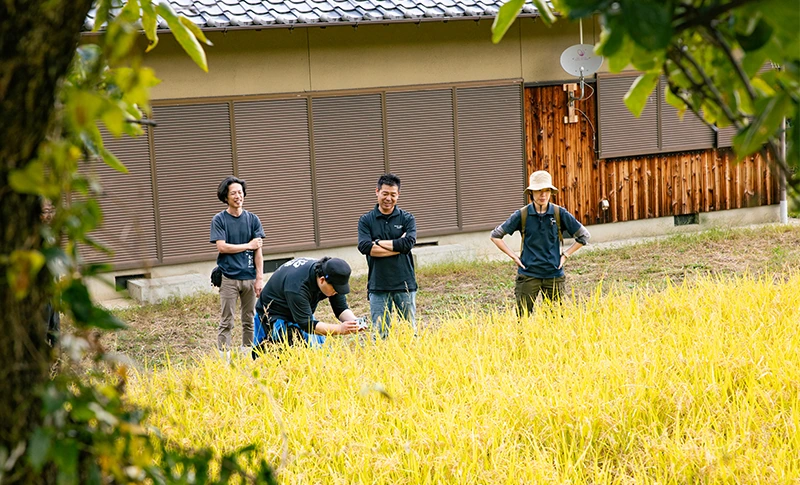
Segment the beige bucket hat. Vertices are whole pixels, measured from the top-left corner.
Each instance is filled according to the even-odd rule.
[[[529,186],[524,190],[529,191],[535,191],[542,190],[548,188],[555,192],[559,191],[556,187],[552,185],[552,177],[547,171],[541,170],[532,173],[529,179]]]

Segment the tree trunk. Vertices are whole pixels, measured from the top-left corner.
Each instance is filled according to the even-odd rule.
[[[15,250],[40,249],[39,221],[40,205],[36,196],[15,193],[8,185],[8,176],[12,170],[23,167],[35,157],[39,145],[45,138],[54,110],[54,102],[59,81],[66,73],[78,43],[81,27],[91,6],[92,0],[2,0],[0,4],[0,232],[0,363],[0,445],[10,451],[27,441],[30,432],[41,420],[41,405],[35,394],[49,377],[50,353],[46,341],[42,310],[49,297],[46,283],[49,277],[46,270],[40,272],[29,294],[24,299],[17,299],[11,290],[6,275],[8,267],[4,261]],[[42,483],[43,477],[34,475],[28,467],[20,466],[23,456],[5,479],[19,483]]]

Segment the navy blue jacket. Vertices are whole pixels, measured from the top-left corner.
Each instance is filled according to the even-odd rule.
[[[373,210],[361,216],[358,227],[358,250],[366,256],[369,269],[368,278],[368,292],[417,291],[413,258],[411,251],[416,243],[416,222],[412,214],[397,207],[388,215],[381,213],[377,204]],[[386,257],[371,257],[370,253],[375,240],[391,240],[395,251],[400,254]]]

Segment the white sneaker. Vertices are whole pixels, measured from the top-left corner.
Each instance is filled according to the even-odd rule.
[[[229,364],[231,360],[231,354],[230,350],[225,351],[221,350],[218,350],[221,359],[225,360]]]

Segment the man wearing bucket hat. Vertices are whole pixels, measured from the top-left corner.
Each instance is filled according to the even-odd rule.
[[[350,292],[349,281],[351,269],[347,262],[338,258],[325,257],[319,260],[308,258],[296,258],[282,265],[270,278],[263,289],[255,307],[259,322],[256,324],[254,344],[285,342],[291,345],[303,342],[313,347],[323,344],[327,335],[345,335],[359,332],[365,329],[365,325],[359,324],[353,312],[349,309],[345,295]],[[330,299],[331,308],[340,322],[335,324],[318,321],[313,315],[320,301]]]
[[[568,258],[586,244],[590,235],[584,226],[576,220],[574,216],[564,209],[550,202],[551,194],[558,191],[553,185],[551,176],[546,170],[532,173],[526,191],[534,201],[521,209],[514,212],[505,222],[494,229],[491,234],[491,240],[498,248],[512,259],[518,266],[515,289],[517,309],[520,316],[531,312],[535,301],[540,293],[547,299],[559,300],[565,289],[564,266]],[[503,237],[516,231],[520,231],[522,238],[522,248],[519,256],[505,244]],[[567,249],[561,250],[562,230],[574,236],[575,242]]]

